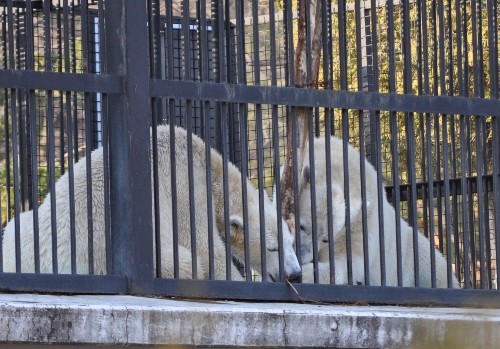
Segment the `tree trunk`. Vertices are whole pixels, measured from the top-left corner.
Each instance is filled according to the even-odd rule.
[[[298,35],[298,39],[295,60],[295,87],[302,88],[308,87],[317,88],[321,53],[322,25],[322,0],[310,0],[312,1],[301,0],[300,7]],[[308,119],[312,108],[302,107],[296,107],[295,112],[288,115],[287,126],[287,145],[286,154],[282,179],[281,193],[282,203],[282,215],[287,222],[291,230],[295,232],[295,220],[293,159],[296,155],[297,161],[298,176],[302,171],[304,156],[308,148],[309,124]],[[297,148],[293,148],[293,123],[296,122],[296,141]],[[307,16],[306,5],[310,6],[309,13],[310,22],[308,26],[306,20]],[[310,32],[308,41],[308,31]]]

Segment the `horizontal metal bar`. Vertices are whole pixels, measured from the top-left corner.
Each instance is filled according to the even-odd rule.
[[[111,75],[81,74],[71,73],[44,72],[24,70],[0,70],[0,88],[11,88],[35,90],[51,90],[70,91],[87,92],[110,93],[116,94],[121,93],[123,84],[121,76]]]
[[[155,291],[156,295],[204,299],[262,300],[310,303],[315,304],[328,303],[377,304],[411,306],[442,306],[492,308],[500,308],[500,292],[496,290],[448,289],[434,289],[428,288],[364,286],[303,284],[293,284],[293,288],[287,284],[282,283],[254,282],[240,282],[168,279],[155,279]]]
[[[232,103],[246,103],[280,105],[335,108],[359,110],[378,110],[402,112],[434,113],[465,115],[500,116],[500,100],[492,99],[424,95],[420,96],[391,93],[363,92],[356,92],[308,89],[309,88],[251,86],[247,85],[188,81],[152,79],[150,83],[150,92],[153,97],[164,97],[199,100],[207,100]]]
[[[433,180],[433,198],[437,198],[439,194],[444,195],[444,188],[445,184],[444,180]],[[456,178],[448,180],[448,187],[455,185],[454,191],[450,195],[462,195],[461,184],[462,178]],[[427,189],[429,185],[427,182],[416,183],[417,191],[417,199],[425,199],[424,193],[427,193]],[[483,187],[486,192],[493,192],[493,175],[483,175],[484,187]],[[477,176],[466,177],[467,188],[470,183],[470,189],[467,193],[477,193]],[[400,188],[400,201],[408,201],[408,191],[411,190],[410,184],[404,184],[399,186]],[[395,188],[394,186],[386,186],[385,188],[387,195],[388,202],[393,202],[393,192]],[[437,191],[440,187],[441,192]]]
[[[52,274],[16,273],[0,273],[0,292],[34,292],[91,294],[122,294],[127,292],[127,277],[111,275],[86,275]]]
[[[26,2],[26,0],[13,0],[11,5],[15,8],[25,8],[27,7]],[[36,9],[40,10],[43,9],[43,0],[31,0],[31,5],[32,9]],[[7,7],[10,3],[6,0],[0,0],[0,7]],[[53,5],[50,6],[53,7]]]

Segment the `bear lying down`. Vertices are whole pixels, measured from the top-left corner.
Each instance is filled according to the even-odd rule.
[[[195,218],[196,246],[191,246],[187,143],[187,133],[184,129],[175,127],[176,174],[178,230],[179,278],[192,278],[192,253],[196,248],[196,262],[198,266],[198,278],[209,279],[208,214],[212,214],[214,250],[214,270],[216,279],[226,279],[226,272],[223,176],[223,159],[215,150],[211,151],[211,172],[212,180],[211,195],[213,206],[212,212],[207,213],[207,198],[205,144],[199,137],[192,135]],[[158,126],[158,156],[161,258],[161,276],[174,277],[173,247],[171,167],[169,126]],[[103,152],[100,148],[92,152],[92,201],[94,274],[106,274],[105,244]],[[88,247],[86,159],[82,159],[74,165],[74,199],[76,242],[76,273],[85,274],[89,272]],[[66,172],[55,184],[58,272],[71,273],[69,176]],[[232,254],[236,258],[244,262],[245,248],[241,174],[235,166],[228,163],[230,239]],[[274,281],[280,281],[278,243],[277,212],[268,197],[264,198],[266,277]],[[252,269],[262,271],[259,210],[259,192],[247,179],[246,184],[247,193],[249,254]],[[39,208],[40,271],[44,273],[52,273],[52,238],[50,196],[47,196]],[[27,211],[19,215],[22,272],[34,272],[33,211]],[[283,252],[284,269],[282,276],[292,280],[300,279],[301,271],[294,249],[294,237],[283,220]],[[4,272],[15,272],[15,222],[13,218],[6,226],[3,238],[3,258]],[[232,266],[231,275],[233,280],[243,280],[236,267]]]

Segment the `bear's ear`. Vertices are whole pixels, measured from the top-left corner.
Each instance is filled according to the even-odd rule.
[[[309,165],[304,165],[302,170],[300,179],[299,180],[299,193],[301,193],[306,186],[310,183],[310,169]]]
[[[230,218],[230,233],[231,245],[234,247],[239,246],[243,246],[244,242],[244,236],[243,232],[244,224],[242,217],[238,215],[231,215]]]
[[[230,216],[231,233],[233,233],[233,230],[238,229],[243,229],[244,225],[244,223],[242,217],[238,215],[234,215],[234,214]]]

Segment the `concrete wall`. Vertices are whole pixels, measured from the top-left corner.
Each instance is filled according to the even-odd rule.
[[[0,299],[0,347],[23,348],[36,348],[43,344],[76,345],[92,345],[104,348],[112,346],[130,345],[134,346],[153,345],[180,347],[204,346],[218,347],[293,347],[364,348],[497,348],[500,342],[500,310],[482,309],[418,308],[291,304],[287,303],[249,303],[142,298],[129,296],[62,296],[1,294]],[[57,346],[52,348],[67,348],[67,346]]]

